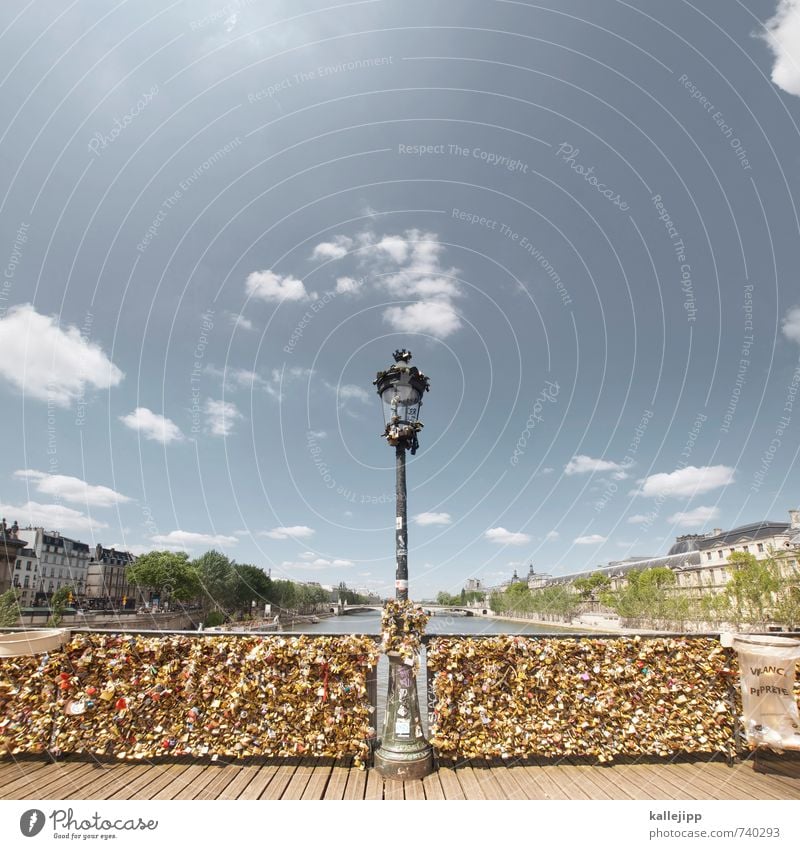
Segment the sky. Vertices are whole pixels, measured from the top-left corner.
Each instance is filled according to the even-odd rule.
[[[0,509],[7,519],[134,551],[170,548],[196,556],[211,547],[282,577],[391,592],[394,584],[394,453],[381,438],[383,415],[372,381],[403,347],[432,382],[421,411],[420,451],[408,460],[409,566],[411,598],[458,591],[469,577],[493,585],[529,568],[558,576],[631,556],[664,554],[677,536],[767,519],[783,522],[799,502],[800,392],[800,2],[561,0],[557,3],[286,0],[3,2],[0,11],[0,352]]]

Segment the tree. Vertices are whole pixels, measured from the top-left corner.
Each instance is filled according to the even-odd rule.
[[[610,586],[610,579],[601,573],[595,573],[589,576],[575,579],[572,583],[575,588],[579,593],[582,599],[586,601],[597,599],[599,593],[607,590]]]
[[[50,598],[50,606],[51,614],[48,620],[49,625],[56,627],[61,623],[64,611],[68,602],[73,596],[73,589],[69,586],[63,586],[55,591]]]
[[[19,600],[20,594],[17,589],[12,588],[0,595],[0,627],[14,627],[19,623],[20,611]]]
[[[162,599],[167,592],[173,601],[185,602],[196,598],[200,591],[200,581],[196,570],[185,552],[151,551],[137,558],[135,562],[126,569],[126,579],[141,588],[153,588]]]
[[[754,554],[747,552],[735,552],[728,558],[729,579],[725,587],[725,593],[729,600],[732,618],[737,627],[746,624],[764,627],[771,617],[776,595],[782,588],[784,583],[778,563],[773,556],[758,560]]]
[[[232,595],[234,609],[239,611],[248,612],[253,607],[252,602],[256,601],[256,607],[262,608],[265,602],[271,601],[272,595],[272,579],[261,569],[251,564],[233,564],[233,573]]]
[[[219,608],[230,611],[235,605],[236,584],[236,575],[233,562],[225,555],[215,550],[209,550],[191,563],[196,572],[201,585],[204,611]]]

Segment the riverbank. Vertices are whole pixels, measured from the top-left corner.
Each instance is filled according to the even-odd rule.
[[[490,615],[489,619],[496,621],[504,621],[529,624],[544,627],[551,628],[556,632],[577,632],[598,633],[628,635],[645,632],[635,629],[628,629],[620,627],[611,627],[607,625],[580,623],[555,622],[548,620],[524,617],[516,617],[504,615]]]

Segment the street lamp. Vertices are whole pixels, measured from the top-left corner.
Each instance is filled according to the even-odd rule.
[[[408,600],[406,450],[415,455],[418,446],[418,434],[423,425],[418,419],[424,393],[429,390],[429,379],[415,367],[408,365],[412,355],[408,350],[394,351],[395,364],[378,373],[374,383],[382,401],[385,425],[383,436],[396,451],[396,600]],[[385,778],[408,780],[423,778],[434,770],[432,748],[423,735],[415,675],[412,667],[404,664],[398,656],[390,655],[389,684],[383,733],[380,746],[375,755],[375,768]]]

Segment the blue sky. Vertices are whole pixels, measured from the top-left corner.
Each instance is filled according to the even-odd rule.
[[[516,2],[124,2],[10,3],[0,10],[0,94],[5,120],[0,139],[2,469],[0,501],[5,517],[128,548],[185,547],[193,556],[212,546],[288,577],[392,591],[394,454],[381,439],[382,415],[371,381],[402,346],[431,380],[419,453],[408,461],[411,596],[458,590],[469,576],[497,583],[517,568],[564,574],[628,556],[665,552],[675,535],[785,515],[798,501],[796,474],[800,444],[800,218],[800,3],[674,3],[571,0],[548,6]]]

